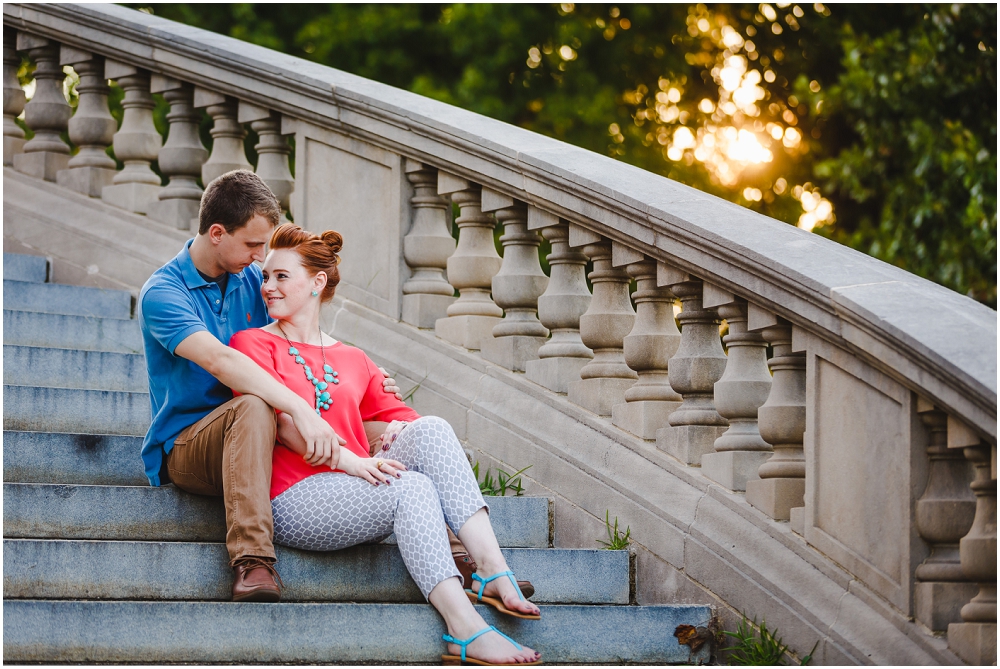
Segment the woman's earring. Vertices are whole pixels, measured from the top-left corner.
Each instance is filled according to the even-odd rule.
[[[320,294],[318,292],[314,290],[311,294],[314,297],[316,297]]]

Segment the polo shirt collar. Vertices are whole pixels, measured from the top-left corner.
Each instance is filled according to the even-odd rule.
[[[191,257],[189,249],[194,240],[192,239],[186,242],[184,246],[178,254],[176,258],[181,271],[182,276],[188,289],[191,290],[208,285],[207,281],[203,279],[195,266]]]

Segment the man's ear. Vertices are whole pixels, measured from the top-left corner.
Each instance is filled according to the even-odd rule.
[[[225,229],[223,225],[219,223],[213,223],[208,230],[208,236],[210,240],[214,245],[218,245],[221,241],[223,234],[225,234]]]

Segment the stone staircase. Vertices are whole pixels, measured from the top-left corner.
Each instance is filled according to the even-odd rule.
[[[421,598],[391,540],[328,554],[278,548],[279,569],[287,588],[281,604],[229,603],[231,575],[226,565],[224,511],[220,500],[189,495],[170,486],[151,488],[146,483],[138,453],[150,417],[140,335],[129,292],[48,283],[50,269],[44,257],[4,254],[4,571],[4,662],[282,663],[435,663],[443,650],[441,618]],[[480,607],[487,620],[521,641],[541,650],[548,663],[701,663],[709,660],[709,646],[693,654],[673,636],[678,624],[707,625],[712,611],[706,606],[636,606],[628,551],[554,549],[548,498],[491,498],[493,524],[512,569],[535,583],[542,621],[516,621]]]

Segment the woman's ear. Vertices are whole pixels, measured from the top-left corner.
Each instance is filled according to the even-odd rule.
[[[327,283],[327,275],[324,271],[320,271],[315,275],[314,279],[314,283],[313,290],[318,293],[322,293]]]

